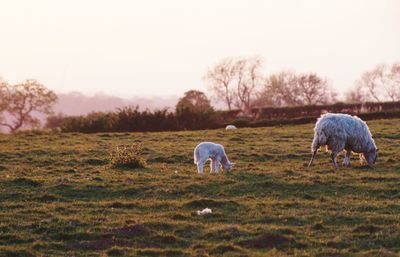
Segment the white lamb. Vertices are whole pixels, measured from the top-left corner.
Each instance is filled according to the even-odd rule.
[[[203,169],[205,162],[209,159],[211,160],[210,165],[210,173],[218,173],[220,164],[222,164],[223,171],[231,171],[233,164],[228,159],[224,150],[224,147],[220,144],[209,142],[202,142],[195,147],[194,152],[194,162],[197,166],[198,172],[199,174],[203,174]]]
[[[356,116],[352,116],[345,114],[338,114],[328,113],[321,116],[316,123],[314,130],[315,132],[313,141],[311,147],[312,156],[308,166],[309,168],[312,164],[315,156],[320,146],[326,145],[328,150],[331,150],[332,161],[335,168],[337,168],[336,158],[338,153],[339,153],[345,149],[346,151],[345,157],[343,161],[343,166],[349,166],[350,162],[351,152],[360,153],[361,160],[366,160],[369,166],[372,166],[376,161],[378,154],[378,150],[366,123]]]

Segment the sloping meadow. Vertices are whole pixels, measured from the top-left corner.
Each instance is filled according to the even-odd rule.
[[[310,156],[310,146],[313,135],[312,125],[305,125],[247,129],[149,133],[48,134],[44,133],[22,133],[14,135],[0,135],[0,256],[384,256],[397,256],[400,250],[400,134],[400,119],[368,121],[379,150],[377,165],[371,169],[360,164],[356,155],[352,156],[352,167],[333,170],[328,153],[319,152],[312,168],[306,169]],[[193,149],[200,141],[211,141],[223,144],[230,160],[236,163],[232,172],[210,175],[208,166],[203,176],[197,174],[193,159]],[[113,168],[110,164],[111,155],[118,145],[141,145],[141,156],[147,163],[146,168]],[[198,215],[196,211],[211,208],[212,214]]]

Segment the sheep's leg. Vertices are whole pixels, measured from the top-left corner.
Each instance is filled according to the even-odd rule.
[[[332,140],[332,144],[329,144],[329,149],[331,149],[332,153],[331,152],[332,160],[333,164],[336,170],[338,168],[337,161],[337,157],[338,153],[342,152],[345,148],[345,141],[344,139],[339,137],[340,138],[333,138]]]
[[[344,159],[342,165],[345,166],[350,166],[351,152],[352,151],[346,150],[345,158]]]
[[[337,153],[336,152],[332,152],[331,156],[332,158],[332,162],[336,170],[338,168],[336,160],[337,160]]]
[[[308,165],[308,169],[312,164],[314,159],[317,152],[318,148],[312,153],[312,155],[311,159]]]
[[[359,157],[360,162],[361,166],[364,162],[367,162],[363,154],[361,153],[360,152]]]

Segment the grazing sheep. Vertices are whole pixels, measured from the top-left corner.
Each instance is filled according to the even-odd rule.
[[[202,142],[195,147],[194,152],[194,162],[197,166],[198,172],[199,174],[203,174],[203,167],[205,162],[209,159],[211,160],[210,167],[210,173],[218,173],[219,169],[219,165],[222,164],[223,171],[229,171],[232,169],[233,163],[230,162],[227,157],[223,145],[217,144],[210,142]]]
[[[326,145],[328,150],[331,150],[332,161],[335,168],[337,168],[336,158],[338,153],[339,153],[345,149],[346,151],[345,157],[343,161],[343,166],[349,166],[350,162],[351,152],[360,153],[360,160],[366,160],[369,166],[372,166],[376,161],[378,153],[378,150],[366,123],[356,116],[352,116],[345,114],[338,114],[328,113],[321,116],[316,123],[314,130],[315,132],[313,141],[311,147],[312,156],[308,166],[309,168],[312,164],[315,156],[320,146]]]
[[[234,125],[227,125],[225,129],[228,130],[234,130],[238,128]]]

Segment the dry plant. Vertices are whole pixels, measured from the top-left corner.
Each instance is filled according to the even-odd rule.
[[[111,153],[110,162],[111,167],[116,168],[130,168],[134,169],[139,168],[145,168],[147,165],[146,160],[142,157],[143,151],[143,147],[139,144],[134,144],[130,145],[123,145],[117,146],[115,150]]]

